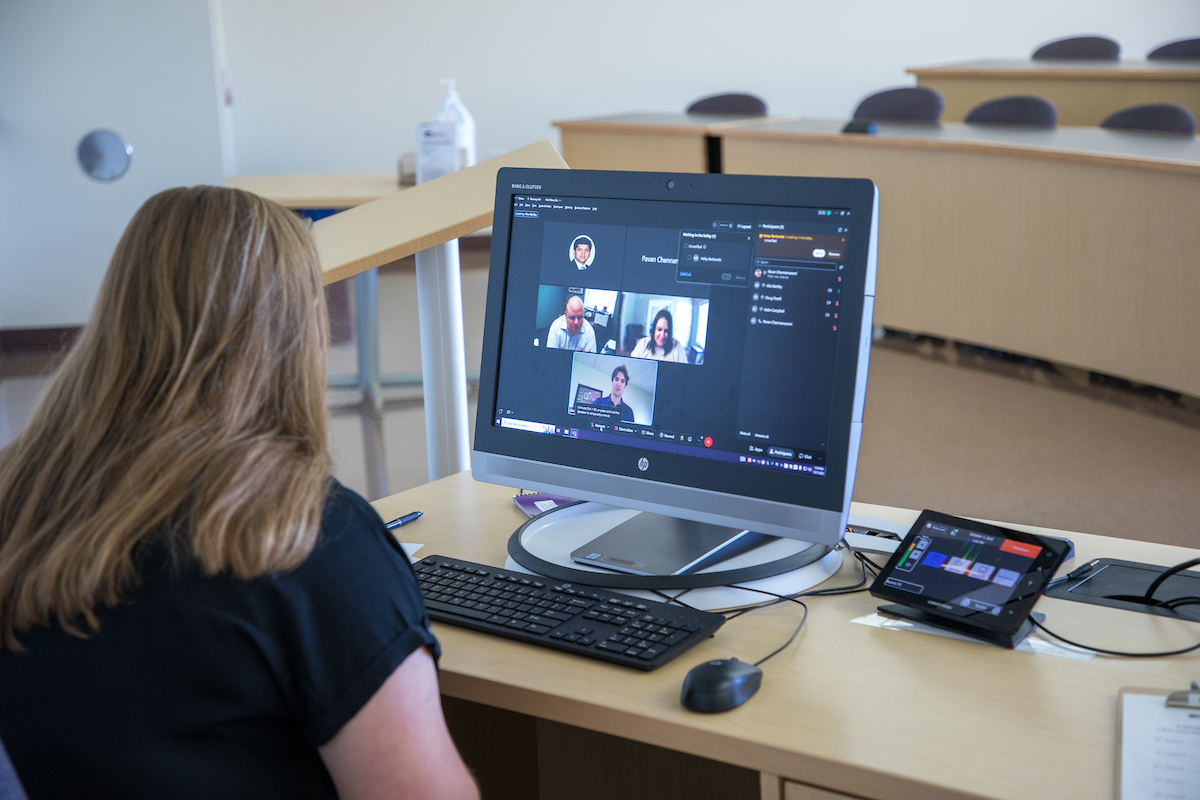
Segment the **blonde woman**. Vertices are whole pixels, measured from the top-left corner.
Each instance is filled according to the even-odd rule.
[[[163,191],[139,209],[118,244],[91,318],[27,429],[0,454],[0,737],[30,798],[274,798],[477,797],[476,790],[450,739],[439,705],[434,641],[409,562],[369,505],[329,477],[324,400],[324,362],[328,328],[316,253],[302,225],[287,210],[247,193],[208,186]]]

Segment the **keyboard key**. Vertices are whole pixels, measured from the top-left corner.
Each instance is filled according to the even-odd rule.
[[[486,612],[482,612],[472,609],[464,609],[458,606],[453,605],[436,601],[425,601],[426,609],[432,611],[442,611],[456,616],[479,620],[485,620],[489,616]]]
[[[550,631],[549,627],[542,625],[530,623],[523,629],[530,633],[539,634],[544,634]]]
[[[666,648],[656,646],[652,646],[642,651],[638,657],[644,660],[650,660],[665,652]]]
[[[512,619],[504,626],[507,628],[513,628],[518,630],[522,630],[528,627],[528,623],[522,620]]]

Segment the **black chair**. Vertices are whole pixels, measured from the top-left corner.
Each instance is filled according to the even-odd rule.
[[[1164,103],[1155,103],[1135,106],[1118,111],[1108,117],[1101,123],[1101,127],[1110,129],[1174,133],[1191,135],[1195,133],[1196,125],[1195,116],[1187,109],[1174,104]]]
[[[0,742],[0,800],[27,800],[27,797],[4,748]]]
[[[625,333],[623,341],[623,353],[627,354],[632,352],[638,341],[645,336],[645,326],[641,324],[627,324],[625,327]]]
[[[938,122],[945,104],[939,93],[931,89],[919,86],[897,88],[881,91],[868,96],[859,103],[853,115],[854,120],[929,122]]]
[[[1032,56],[1032,60],[1076,60],[1115,61],[1119,59],[1120,47],[1117,42],[1106,37],[1094,36],[1082,36],[1062,39],[1045,44],[1036,49]]]
[[[1167,43],[1159,46],[1147,54],[1146,59],[1151,60],[1200,60],[1200,38],[1190,38]]]
[[[985,102],[972,109],[963,121],[970,124],[1009,125],[1020,125],[1053,128],[1057,121],[1057,110],[1052,103],[1040,97],[1025,95],[1014,95],[1000,98]]]
[[[686,109],[686,114],[703,114],[734,115],[746,117],[761,117],[767,115],[767,106],[764,100],[752,94],[734,93],[727,93],[708,96],[695,101]]]

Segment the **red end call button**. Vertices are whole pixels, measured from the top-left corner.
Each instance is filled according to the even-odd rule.
[[[1034,558],[1043,550],[1040,546],[1016,541],[1006,538],[1000,548],[1001,552],[1008,552],[1017,555],[1029,558]]]
[[[713,446],[713,440],[711,436],[706,436],[704,439],[704,446],[710,448]]]

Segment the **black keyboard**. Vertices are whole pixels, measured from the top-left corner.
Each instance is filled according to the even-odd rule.
[[[560,582],[443,556],[430,556],[414,564],[430,619],[643,670],[655,669],[714,633],[725,621],[721,615],[623,595],[607,589]]]

